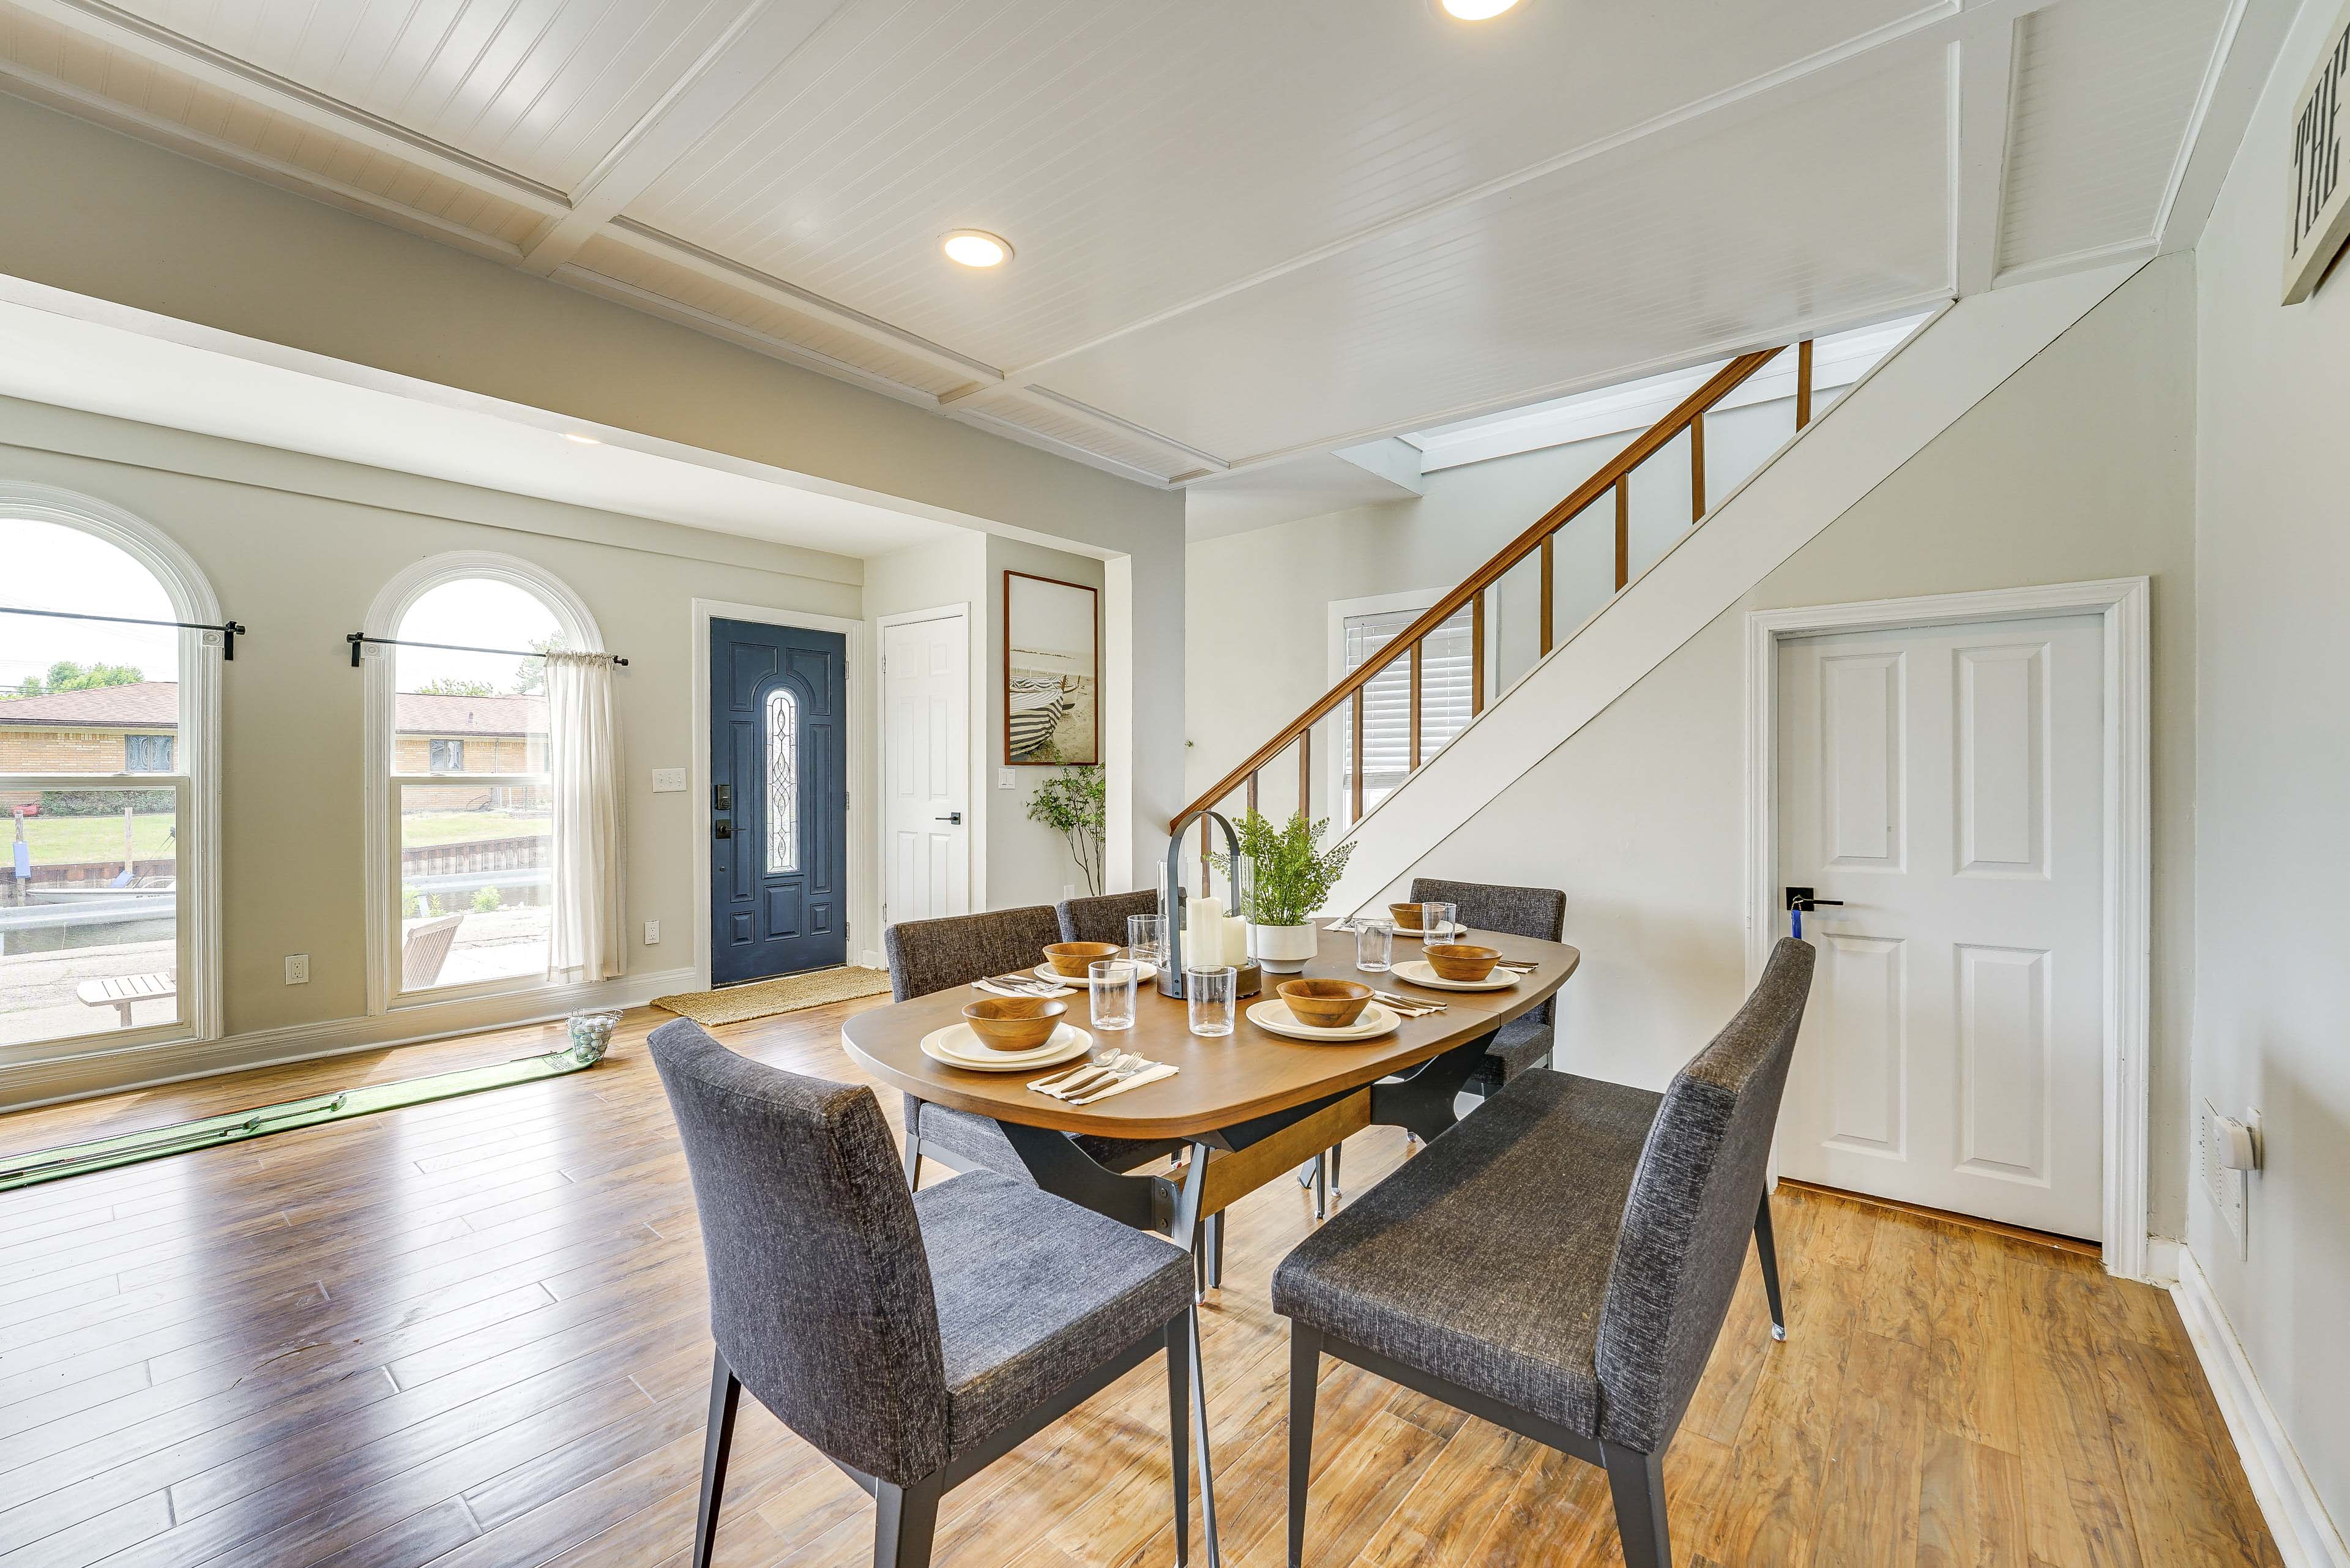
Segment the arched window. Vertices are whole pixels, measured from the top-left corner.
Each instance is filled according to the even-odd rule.
[[[397,645],[369,648],[371,775],[382,795],[376,856],[372,1004],[379,1007],[539,986],[549,981],[554,814],[542,653],[556,649],[595,649],[601,645],[587,608],[560,582],[514,557],[468,554],[433,558],[405,573],[380,598],[368,631]]]
[[[143,622],[220,622],[218,604],[192,559],[155,529],[104,503],[45,487],[0,483],[0,1060],[57,1054],[87,1036],[93,1049],[214,1037],[219,1030],[214,755],[221,634]]]

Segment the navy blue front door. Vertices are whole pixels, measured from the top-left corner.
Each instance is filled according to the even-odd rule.
[[[711,659],[712,983],[719,986],[846,962],[846,639],[841,634],[728,620],[712,620]]]

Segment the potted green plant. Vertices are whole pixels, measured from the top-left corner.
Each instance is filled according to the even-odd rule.
[[[1028,802],[1025,815],[1062,834],[1081,873],[1089,896],[1101,890],[1106,822],[1106,784],[1099,766],[1067,766],[1058,775],[1043,781]]]
[[[1235,827],[1239,854],[1252,864],[1253,878],[1244,880],[1241,914],[1247,919],[1250,952],[1267,971],[1298,973],[1318,950],[1318,934],[1311,921],[1340,878],[1355,847],[1350,842],[1323,849],[1320,842],[1327,827],[1327,819],[1309,822],[1301,812],[1278,829],[1257,811],[1250,810]]]

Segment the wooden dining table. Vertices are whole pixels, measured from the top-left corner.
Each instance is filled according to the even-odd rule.
[[[923,1037],[962,1021],[962,1008],[978,993],[966,986],[858,1013],[843,1024],[844,1047],[874,1077],[927,1102],[994,1118],[1040,1188],[1191,1249],[1201,1222],[1368,1126],[1398,1126],[1430,1140],[1455,1123],[1455,1099],[1502,1026],[1550,1001],[1575,971],[1581,955],[1573,946],[1475,930],[1455,940],[1484,945],[1535,968],[1505,990],[1463,991],[1417,986],[1396,974],[1357,971],[1354,932],[1325,924],[1304,977],[1357,980],[1399,995],[1443,1005],[1441,1011],[1403,1019],[1394,1032],[1367,1041],[1336,1043],[1291,1039],[1259,1027],[1246,1014],[1291,975],[1265,974],[1262,994],[1240,1000],[1230,1036],[1201,1037],[1190,1033],[1187,1002],[1160,995],[1152,981],[1141,984],[1132,1029],[1094,1032],[1097,1047],[1112,1047],[1178,1068],[1174,1075],[1083,1106],[1067,1105],[1027,1086],[1066,1068],[991,1073],[947,1066],[921,1052]],[[1180,1158],[1163,1174],[1124,1175],[1097,1163],[1071,1135],[1180,1143]],[[1191,1369],[1203,1505],[1203,1536],[1211,1565],[1219,1561],[1207,1445],[1207,1419],[1195,1320]],[[1081,983],[1069,999],[1069,1022],[1090,1028],[1088,1000]],[[1399,933],[1393,953],[1399,963],[1418,959],[1420,943]]]

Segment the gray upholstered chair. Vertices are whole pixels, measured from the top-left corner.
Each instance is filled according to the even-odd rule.
[[[920,1568],[928,1563],[940,1497],[1133,1367],[1163,1352],[1167,1355],[1177,1562],[1187,1552],[1190,1472],[1186,1431],[1193,1283],[1190,1261],[1162,1240],[992,1172],[972,1173],[914,1194],[902,1182],[885,1120],[870,1090],[783,1073],[733,1054],[688,1020],[657,1029],[649,1041],[683,1142],[703,1235],[715,1352],[693,1565],[706,1568],[712,1550],[739,1395],[743,1388],[876,1498],[876,1563],[882,1568]]]
[[[1136,915],[1157,915],[1159,911],[1159,895],[1154,888],[1137,892],[1104,895],[1063,900],[1055,909],[1062,942],[1093,941],[1126,945],[1128,939],[1128,919]]]
[[[983,978],[1032,970],[1042,961],[1042,948],[1063,940],[1058,916],[1050,906],[1031,906],[1004,910],[894,924],[884,930],[884,947],[896,1002],[968,985]],[[990,1169],[1028,1182],[1033,1178],[997,1121],[928,1102],[908,1093],[903,1101],[905,1132],[904,1169],[909,1187],[919,1185],[920,1161],[926,1157],[958,1171]],[[1095,1160],[1112,1171],[1125,1172],[1181,1149],[1182,1141],[1079,1137],[1076,1143]],[[1082,997],[1072,1014],[1085,1014]]]
[[[1566,896],[1560,890],[1415,877],[1408,901],[1453,903],[1461,922],[1477,930],[1505,933],[1556,943],[1563,939]],[[1493,1036],[1481,1067],[1462,1085],[1462,1091],[1484,1099],[1525,1069],[1550,1064],[1555,1040],[1555,997],[1503,1026]],[[1330,1200],[1340,1197],[1342,1145],[1332,1148],[1299,1171],[1299,1184],[1314,1189],[1315,1220],[1325,1219]]]
[[[1564,892],[1555,889],[1461,882],[1417,877],[1410,886],[1409,901],[1453,903],[1462,922],[1473,929],[1555,942],[1563,940],[1566,900]],[[1488,1049],[1485,1064],[1463,1085],[1464,1091],[1485,1097],[1527,1068],[1550,1065],[1555,1039],[1555,997],[1502,1027]]]
[[[1722,1325],[1753,1232],[1776,1338],[1785,1334],[1765,1185],[1770,1142],[1812,974],[1814,950],[1793,938],[1779,941],[1753,993],[1714,1041],[1679,1073],[1663,1095],[1547,1072],[1523,1075],[1287,1255],[1273,1280],[1273,1306],[1292,1320],[1289,1563],[1301,1561],[1319,1356],[1326,1352],[1607,1469],[1627,1568],[1670,1568],[1660,1463]]]

